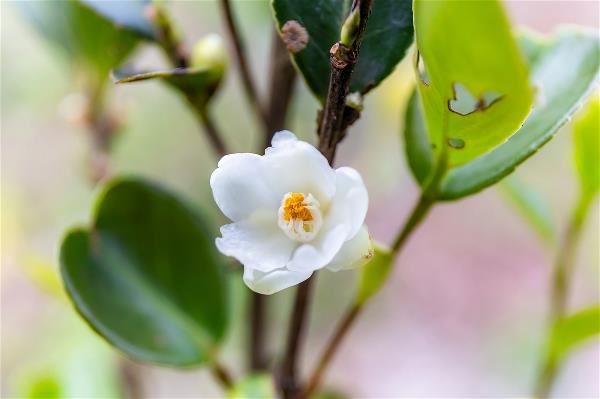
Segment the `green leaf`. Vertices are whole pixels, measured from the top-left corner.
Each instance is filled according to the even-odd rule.
[[[588,33],[571,29],[562,29],[551,42],[537,42],[541,49],[539,54],[533,58],[532,71],[532,79],[536,87],[538,97],[533,111],[519,130],[507,141],[490,152],[465,165],[450,171],[442,183],[441,192],[441,200],[454,200],[479,191],[495,183],[513,171],[518,165],[537,152],[571,117],[594,87],[597,80],[600,63],[599,39],[595,33]],[[525,39],[530,46],[534,39],[525,35]]]
[[[136,180],[123,180],[112,183],[99,199],[92,229],[73,229],[64,239],[60,253],[61,272],[66,289],[78,311],[99,334],[128,355],[138,360],[175,366],[188,366],[209,362],[226,331],[228,305],[226,295],[223,260],[215,250],[214,237],[204,221],[172,195],[149,183]]]
[[[427,130],[423,116],[422,108],[417,91],[414,90],[409,100],[405,116],[405,125],[404,129],[405,149],[407,160],[412,173],[419,185],[423,186],[427,178],[432,171],[434,162],[432,148],[427,136]]]
[[[375,247],[375,254],[372,260],[360,269],[358,283],[358,288],[355,301],[357,305],[362,305],[380,290],[386,281],[393,266],[394,254],[381,246],[377,245]]]
[[[285,37],[298,38],[298,29],[304,29],[309,37],[305,47],[292,53],[293,59],[311,91],[322,102],[327,94],[330,74],[329,52],[331,47],[339,40],[342,26],[350,10],[352,0],[271,0],[278,27]],[[353,73],[349,92],[366,93],[375,87],[389,75],[404,56],[413,39],[412,0],[376,0],[372,6],[372,10],[363,39],[358,62]],[[290,25],[284,27],[287,21],[296,21],[301,27]],[[288,49],[293,47],[288,44]]]
[[[426,123],[434,151],[438,153],[445,148],[448,155],[448,165],[452,167],[464,164],[489,151],[503,142],[518,129],[530,110],[533,99],[533,89],[529,86],[527,68],[518,46],[511,33],[509,22],[499,1],[442,1],[414,0],[416,42],[419,51],[415,66],[421,71],[417,86],[421,96]]]
[[[553,361],[558,362],[573,349],[580,344],[591,338],[598,336],[600,333],[600,306],[596,306],[578,312],[563,319],[556,323],[551,332],[550,351]]]
[[[579,178],[583,195],[590,198],[594,197],[600,189],[600,100],[597,96],[590,100],[586,107],[578,119],[574,122],[573,131],[574,155],[576,168]]]
[[[22,13],[40,33],[46,39],[63,50],[74,67],[85,72],[88,79],[93,79],[96,83],[101,82],[108,78],[109,71],[114,67],[121,64],[139,42],[139,36],[114,24],[103,17],[91,8],[77,0],[65,0],[61,1],[36,1],[18,2],[17,5]]]
[[[103,16],[114,23],[140,35],[145,38],[150,39],[156,39],[156,33],[153,25],[147,17],[148,11],[148,7],[152,5],[152,0],[137,0],[117,1],[95,0],[80,0],[85,4],[96,11]]]
[[[272,375],[267,374],[259,374],[255,375],[252,375],[243,379],[237,383],[235,385],[230,391],[228,397],[231,399],[274,399],[277,397]]]
[[[551,210],[545,198],[537,191],[513,175],[502,181],[500,187],[506,197],[519,212],[523,218],[536,232],[545,243],[550,244],[554,241],[554,225]]]
[[[48,373],[35,376],[29,382],[28,386],[25,387],[25,395],[27,399],[58,399],[63,398],[63,389],[59,379],[54,375]]]
[[[193,103],[205,106],[215,93],[221,83],[222,74],[216,74],[212,69],[205,67],[193,67],[191,68],[179,68],[170,70],[166,70],[146,72],[138,71],[127,68],[113,70],[112,75],[114,83],[119,84],[131,83],[155,79],[161,80],[173,88],[179,91],[183,94]]]

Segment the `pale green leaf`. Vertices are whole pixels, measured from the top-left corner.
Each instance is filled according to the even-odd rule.
[[[598,192],[600,188],[600,100],[597,95],[591,99],[580,116],[575,122],[573,126],[573,132],[574,154],[576,168],[582,189],[583,195],[587,197],[594,197]]]
[[[229,399],[276,399],[277,397],[274,383],[272,375],[266,374],[255,374],[257,375],[252,375],[245,378],[236,383],[230,391],[228,395]]]
[[[559,361],[572,350],[584,342],[600,334],[600,306],[595,306],[578,312],[559,321],[553,328],[551,334],[550,351],[552,359],[555,363]]]
[[[358,287],[355,301],[358,305],[363,304],[378,292],[382,288],[388,277],[393,266],[394,254],[382,246],[376,245],[375,248],[375,255],[368,263],[361,268],[359,272]]]

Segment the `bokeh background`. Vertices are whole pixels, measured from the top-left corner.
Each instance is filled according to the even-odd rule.
[[[556,248],[541,241],[510,204],[501,189],[492,188],[465,200],[437,206],[404,250],[385,289],[370,304],[343,345],[327,377],[327,386],[355,397],[526,397],[531,390],[544,335],[551,266]],[[67,227],[87,223],[98,188],[91,187],[86,172],[90,143],[86,130],[67,121],[74,88],[64,58],[29,26],[11,1],[1,2],[1,359],[1,397],[23,397],[32,381],[57,378],[63,379],[67,397],[113,397],[119,394],[119,356],[78,318],[54,280],[59,243]],[[208,179],[217,162],[182,98],[161,84],[150,83],[110,88],[110,102],[123,116],[126,124],[115,144],[111,163],[116,174],[145,176],[173,190],[212,216],[216,224],[223,221],[212,200]],[[337,165],[350,165],[361,171],[371,196],[367,221],[376,240],[390,242],[417,197],[417,188],[406,165],[401,138],[404,106],[414,78],[410,66],[404,61],[390,78],[368,96],[363,116],[340,147]],[[561,232],[578,191],[571,160],[570,125],[565,126],[543,150],[517,170],[518,177],[547,198],[557,233]],[[354,273],[323,273],[319,274],[303,364],[310,368],[352,295]],[[549,34],[560,24],[576,24],[598,29],[600,6],[596,1],[507,1],[507,7],[515,25]],[[263,137],[250,114],[233,65],[213,110],[231,148],[236,151],[258,151]],[[206,371],[180,371],[137,365],[148,397],[219,397],[223,395]],[[268,1],[235,1],[235,11],[247,41],[254,74],[265,93],[272,23]],[[571,303],[572,310],[599,302],[599,218],[596,204],[580,247]],[[556,397],[599,397],[600,347],[597,341],[582,346],[570,357],[555,387]],[[189,45],[208,32],[223,33],[217,1],[173,1],[169,6]],[[317,104],[300,81],[292,104],[289,128],[303,138],[314,143]],[[236,317],[223,358],[238,373],[244,369],[242,348],[247,325],[242,313],[247,292],[235,275]],[[287,290],[271,297],[270,347],[274,353],[282,348],[293,291]],[[139,65],[153,66],[166,64],[156,48],[142,45],[134,55]]]

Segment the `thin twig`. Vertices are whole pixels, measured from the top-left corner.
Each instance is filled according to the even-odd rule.
[[[210,143],[215,154],[220,158],[229,153],[222,139],[222,136],[219,131],[206,106],[200,107],[194,107],[197,116],[199,120],[203,126],[207,137]]]
[[[359,26],[355,33],[355,39],[350,48],[338,42],[333,45],[330,52],[331,71],[329,87],[324,109],[319,120],[318,132],[319,138],[319,149],[331,165],[333,165],[337,145],[343,138],[344,130],[343,125],[345,102],[354,66],[358,58],[363,34],[366,28],[371,9],[372,0],[354,0],[352,10],[359,10],[360,16]],[[293,398],[298,394],[299,386],[297,379],[297,371],[298,355],[305,328],[305,322],[312,284],[315,274],[298,286],[288,334],[287,346],[279,378],[279,382],[284,398]]]
[[[247,61],[244,49],[244,45],[233,16],[229,0],[221,0],[221,6],[230,41],[233,48],[238,67],[247,99],[254,111],[259,122],[265,127],[267,126],[267,119],[258,97],[256,87],[252,78],[248,61]]]
[[[221,385],[225,390],[229,390],[233,385],[233,379],[229,371],[220,363],[216,362],[216,363],[212,365],[211,370],[212,373],[215,378]]]
[[[567,313],[567,306],[570,289],[575,267],[576,249],[581,236],[583,226],[591,204],[591,199],[582,196],[572,213],[556,259],[552,282],[551,301],[548,318],[549,332]],[[541,399],[548,397],[560,367],[553,357],[550,339],[551,332],[548,336],[546,350],[540,363],[540,368],[536,383],[534,397]]]

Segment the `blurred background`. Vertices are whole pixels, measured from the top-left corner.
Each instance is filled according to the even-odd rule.
[[[439,205],[409,242],[384,290],[369,305],[342,346],[327,377],[327,387],[359,397],[524,397],[530,394],[545,331],[549,278],[556,246],[544,243],[516,212],[501,189],[495,187],[459,202]],[[63,234],[70,226],[88,223],[97,188],[88,183],[89,137],[85,129],[68,122],[75,92],[65,59],[27,23],[12,1],[1,1],[1,347],[1,397],[26,397],[35,386],[62,381],[64,397],[118,397],[120,356],[92,332],[75,313],[56,281],[58,247]],[[124,125],[115,143],[111,161],[114,174],[144,176],[163,184],[212,216],[216,224],[223,221],[212,199],[208,179],[217,161],[187,106],[177,94],[155,81],[128,86],[108,88],[111,107],[124,117]],[[337,165],[350,165],[361,172],[371,195],[367,222],[375,239],[387,243],[392,239],[416,199],[417,189],[405,160],[401,136],[404,107],[414,79],[410,65],[406,61],[366,100],[365,111],[339,149]],[[556,230],[560,235],[578,191],[571,160],[570,125],[566,125],[544,149],[516,171],[519,178],[547,198]],[[310,369],[352,294],[354,273],[323,273],[319,276],[303,362]],[[562,24],[576,24],[598,29],[600,6],[596,1],[509,1],[505,3],[515,25],[548,34]],[[263,139],[246,104],[234,63],[212,109],[230,147],[236,152],[258,152]],[[139,365],[134,367],[146,394],[153,397],[219,397],[223,395],[206,371],[182,371]],[[234,1],[235,11],[248,45],[254,75],[265,93],[272,22],[268,1]],[[556,397],[599,397],[600,345],[594,340],[574,351],[555,386]],[[597,203],[580,247],[571,306],[572,310],[599,302],[599,220]],[[223,33],[217,1],[172,1],[168,7],[190,46],[200,37],[211,32]],[[315,119],[318,105],[300,80],[291,109],[289,128],[308,142],[316,142]],[[223,359],[238,373],[244,369],[243,346],[247,325],[242,313],[247,292],[234,274],[237,312]],[[293,289],[271,296],[270,348],[274,353],[282,348]],[[157,48],[141,45],[133,56],[141,66],[166,65]]]

